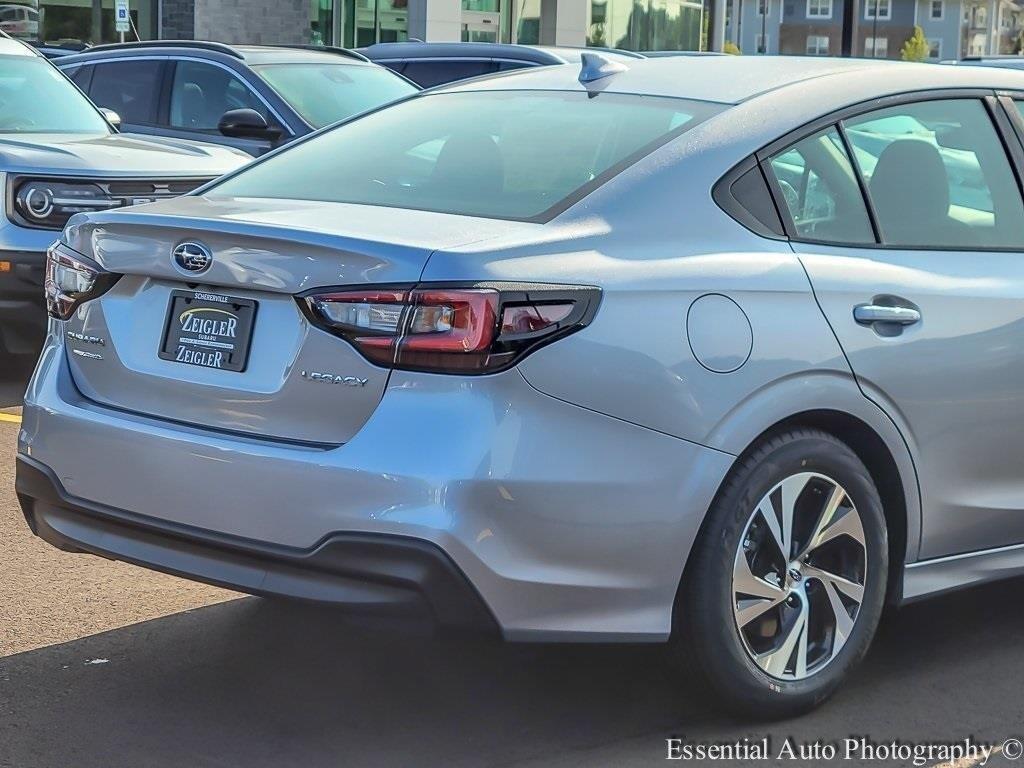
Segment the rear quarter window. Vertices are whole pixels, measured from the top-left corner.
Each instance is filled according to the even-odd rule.
[[[490,60],[425,60],[408,62],[402,74],[425,88],[491,73],[497,71],[498,64]]]

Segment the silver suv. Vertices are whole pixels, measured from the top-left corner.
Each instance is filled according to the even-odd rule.
[[[189,196],[135,210],[75,216],[49,255],[50,336],[26,397],[16,482],[29,526],[56,547],[110,557],[258,594],[286,595],[363,609],[417,611],[445,623],[486,627],[516,641],[667,641],[730,707],[764,717],[796,713],[822,702],[866,653],[884,606],[1024,572],[1024,302],[1024,204],[1021,197],[1024,80],[997,69],[776,57],[663,58],[624,63],[585,53],[582,62],[444,86],[318,134]]]
[[[42,292],[45,251],[76,212],[98,211],[180,195],[245,163],[251,158],[236,150],[197,143],[118,134],[106,118],[117,119],[112,113],[102,115],[72,83],[32,47],[19,41],[0,36],[0,185],[5,203],[0,222],[0,352],[37,352],[46,326]]]

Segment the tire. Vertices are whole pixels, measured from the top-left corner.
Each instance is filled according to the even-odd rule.
[[[813,429],[795,429],[765,439],[751,448],[734,466],[713,503],[690,558],[678,596],[673,654],[692,673],[703,677],[724,708],[745,717],[769,721],[804,713],[825,701],[866,654],[884,607],[888,569],[888,542],[882,503],[868,470],[852,450],[833,435]],[[791,531],[786,537],[781,509],[794,498]],[[786,574],[777,573],[787,543],[790,549]],[[764,594],[754,599],[738,585],[750,585]],[[852,628],[838,611],[844,610]],[[775,514],[775,528],[767,515]]]

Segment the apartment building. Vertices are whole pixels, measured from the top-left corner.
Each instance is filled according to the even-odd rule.
[[[929,60],[955,59],[965,55],[1009,54],[1021,53],[1024,42],[1024,0],[731,0],[727,9],[726,39],[734,43],[746,54],[841,55],[846,2],[853,3],[852,56],[898,59],[905,41],[911,37],[915,26],[920,26],[929,44]]]

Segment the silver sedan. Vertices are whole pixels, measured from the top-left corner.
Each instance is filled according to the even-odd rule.
[[[804,58],[682,57],[622,62],[587,53],[580,63],[468,81],[428,92],[304,139],[186,197],[135,209],[73,217],[48,259],[49,339],[25,400],[17,487],[32,531],[54,544],[259,594],[287,595],[361,609],[418,611],[442,623],[485,628],[513,641],[669,642],[728,707],[765,718],[793,714],[823,702],[866,653],[884,607],[1024,571],[1024,211],[1021,196],[1024,74],[1006,70]]]

